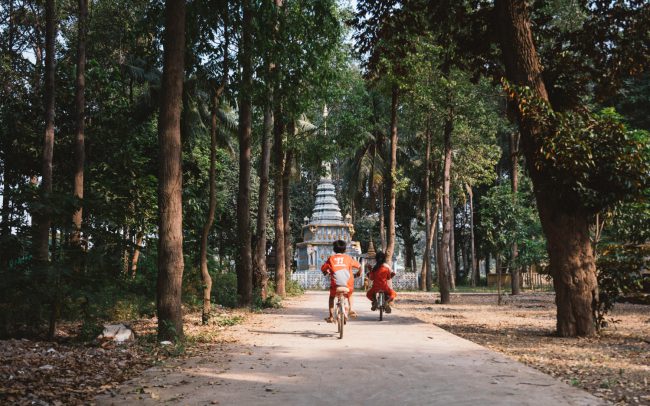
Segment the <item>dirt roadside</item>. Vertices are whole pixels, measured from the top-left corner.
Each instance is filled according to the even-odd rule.
[[[429,293],[403,292],[401,296],[400,309],[409,312],[452,333],[484,346],[560,379],[570,385],[584,389],[597,396],[619,405],[650,405],[650,306],[618,303],[609,317],[609,325],[599,336],[591,338],[560,338],[553,335],[555,330],[556,310],[553,293],[526,293],[519,296],[507,296],[502,306],[497,306],[495,294],[452,294],[452,305],[433,304],[438,295]]]

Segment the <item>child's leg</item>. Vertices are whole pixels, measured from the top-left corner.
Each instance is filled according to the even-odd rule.
[[[351,291],[348,296],[349,309],[348,310],[350,316],[352,317],[356,317],[357,315],[355,311],[353,311],[353,295]]]
[[[396,297],[397,295],[395,290],[389,289],[388,291],[389,297],[387,301],[387,302],[391,303]]]
[[[332,295],[331,297],[330,295],[328,303],[329,307],[329,317],[332,318],[333,318],[334,300],[335,299]]]

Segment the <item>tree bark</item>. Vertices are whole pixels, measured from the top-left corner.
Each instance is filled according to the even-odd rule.
[[[439,212],[440,208],[439,199],[436,198],[435,208],[431,217],[432,221],[430,225],[428,248],[430,254],[433,250],[433,256],[437,264],[438,262],[438,242],[437,244],[438,236],[438,222]],[[427,277],[426,290],[431,292],[433,284],[433,275],[432,264],[430,259],[431,255],[429,254],[429,264],[428,262]]]
[[[396,204],[397,148],[398,139],[397,124],[398,92],[398,86],[394,84],[392,88],[391,111],[391,121],[390,126],[391,130],[390,151],[390,170],[388,186],[389,186],[389,205],[387,231],[386,258],[387,263],[391,264],[393,260],[393,256],[395,248],[395,239],[396,235],[395,228],[395,216]]]
[[[225,85],[225,80],[221,87],[215,91],[212,104],[210,140],[210,158],[209,181],[209,191],[208,214],[201,233],[200,260],[200,266],[203,288],[202,324],[206,325],[209,321],[211,314],[211,303],[212,279],[208,267],[207,255],[208,253],[208,241],[211,229],[215,218],[216,208],[216,162],[217,140],[217,112],[220,97]],[[227,67],[227,62],[223,64]]]
[[[142,246],[144,235],[143,231],[138,231],[135,244],[134,251],[131,263],[131,278],[135,278],[137,274],[138,262]]]
[[[431,238],[432,234],[431,225],[431,201],[430,197],[431,165],[431,134],[428,127],[425,134],[426,138],[425,165],[425,176],[423,188],[423,191],[425,199],[425,248],[423,258],[421,273],[421,290],[429,290],[430,282],[428,279],[431,272],[431,263],[430,259],[431,255]]]
[[[450,289],[455,290],[456,286],[457,264],[456,256],[455,231],[455,210],[453,198],[451,194],[451,184],[450,187],[450,229],[449,256],[449,277]]]
[[[239,53],[242,70],[242,82],[240,94],[239,119],[239,186],[237,202],[237,213],[239,252],[237,264],[237,282],[238,302],[240,306],[249,306],[252,302],[252,259],[250,217],[250,186],[251,164],[251,147],[252,139],[251,135],[252,121],[252,94],[253,90],[252,75],[252,33],[253,27],[252,16],[253,12],[251,0],[242,0],[242,6],[243,14],[241,44]]]
[[[282,182],[283,192],[283,218],[284,222],[283,227],[285,248],[284,252],[285,256],[285,265],[286,273],[285,278],[289,278],[291,276],[293,260],[292,252],[290,218],[291,209],[290,202],[290,183],[293,159],[293,149],[287,149]],[[293,126],[289,134],[294,134]]]
[[[75,151],[75,169],[73,187],[73,196],[81,201],[81,206],[72,214],[72,229],[70,237],[70,246],[74,250],[73,269],[76,272],[80,272],[82,268],[81,256],[82,252],[81,243],[81,230],[83,214],[84,180],[85,152],[85,74],[86,52],[86,41],[88,6],[88,0],[78,0],[79,13],[78,20],[77,70],[76,77],[75,102],[76,110],[76,132],[74,149]]]
[[[513,132],[510,136],[511,179],[511,185],[513,200],[516,203],[519,179],[518,178],[518,159],[519,153],[518,149],[519,143],[519,132]],[[521,293],[520,284],[520,268],[517,263],[518,257],[518,247],[517,242],[513,242],[511,249],[511,289],[512,295],[517,295]]]
[[[274,125],[274,143],[273,147],[274,165],[274,181],[275,203],[274,223],[275,241],[274,247],[275,255],[275,274],[276,294],[282,297],[286,297],[286,289],[285,278],[286,274],[284,228],[284,209],[283,184],[284,162],[284,150],[283,145],[284,125],[283,118],[280,107],[276,105],[276,111]]]
[[[476,286],[478,282],[479,269],[478,268],[478,262],[476,256],[475,242],[474,221],[473,191],[471,186],[467,184],[466,187],[469,199],[470,216],[470,243],[471,261],[470,282],[472,287]]]
[[[381,244],[382,251],[386,252],[387,244],[386,232],[385,217],[385,209],[384,204],[385,200],[384,191],[384,187],[383,182],[379,187],[378,199],[379,221],[379,230],[380,234]]]
[[[78,33],[77,60],[76,88],[75,93],[76,119],[75,158],[74,196],[79,199],[83,199],[84,188],[85,138],[85,74],[86,52],[86,41],[88,6],[88,0],[79,0]],[[73,224],[73,229],[71,235],[71,243],[76,245],[80,244],[80,232],[83,210],[81,208],[74,213],[72,218]]]
[[[441,303],[446,304],[450,303],[450,278],[454,268],[451,268],[451,247],[452,239],[451,234],[453,231],[451,218],[453,214],[450,197],[451,175],[452,158],[451,137],[453,130],[453,111],[450,106],[448,110],[448,115],[445,121],[444,136],[444,153],[443,176],[442,216],[443,231],[441,244],[438,276],[439,274],[439,285],[441,297]]]
[[[582,207],[558,200],[557,185],[552,183],[542,167],[536,165],[541,158],[537,154],[540,148],[539,141],[545,129],[530,116],[525,116],[518,112],[517,116],[521,138],[521,146],[533,184],[542,227],[548,241],[547,246],[556,295],[557,313],[557,331],[559,336],[590,336],[596,332],[592,309],[598,303],[598,290],[595,263],[589,235],[590,214]],[[501,37],[501,47],[507,78],[512,84],[528,86],[539,99],[548,101],[548,95],[542,77],[540,61],[535,47],[526,2],[514,0],[497,0],[496,5]]]
[[[260,182],[258,206],[257,231],[257,238],[254,259],[254,264],[255,286],[259,291],[260,296],[264,301],[267,297],[267,290],[268,276],[266,264],[266,242],[267,244],[266,232],[269,186],[269,173],[271,149],[270,143],[273,135],[273,122],[274,120],[272,107],[273,99],[272,89],[268,85],[267,105],[265,106],[262,141],[262,151],[260,163]]]
[[[55,60],[56,20],[55,0],[46,0],[45,5],[46,30],[45,41],[46,56],[45,61],[45,90],[44,94],[45,108],[45,132],[42,156],[42,180],[40,188],[40,194],[41,202],[44,208],[34,217],[36,223],[33,248],[33,255],[36,262],[44,263],[48,261],[49,235],[51,220],[51,211],[48,206],[48,198],[52,192],[53,178],[53,160],[55,129]]]
[[[165,4],[165,29],[164,36],[163,73],[161,87],[161,99],[158,134],[159,154],[158,214],[159,220],[158,267],[157,294],[158,336],[160,340],[179,340],[183,338],[183,326],[181,302],[182,275],[184,267],[182,217],[182,168],[180,118],[181,114],[184,73],[185,31],[185,0],[167,0]]]

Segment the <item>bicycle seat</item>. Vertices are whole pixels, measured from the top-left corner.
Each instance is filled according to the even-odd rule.
[[[342,293],[346,294],[349,293],[349,288],[345,287],[337,287],[336,291],[337,295],[338,293]]]

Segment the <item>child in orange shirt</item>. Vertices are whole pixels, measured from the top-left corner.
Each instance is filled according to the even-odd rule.
[[[395,274],[386,262],[385,264],[386,256],[383,252],[379,251],[376,254],[376,264],[368,276],[373,282],[372,288],[367,293],[368,299],[372,301],[372,305],[371,310],[377,310],[377,305],[376,294],[380,291],[384,291],[387,297],[385,308],[386,313],[390,313],[391,309],[390,305],[396,297],[396,292],[390,287],[388,282]]]
[[[347,243],[342,240],[336,240],[333,244],[334,255],[330,256],[322,266],[321,269],[324,275],[330,275],[331,279],[330,291],[328,304],[329,306],[329,317],[324,319],[329,323],[334,322],[333,316],[334,300],[336,296],[336,287],[347,287],[350,292],[346,294],[349,304],[349,313],[350,317],[355,317],[358,315],[352,309],[352,296],[354,288],[354,277],[359,277],[361,268],[360,263],[350,256],[345,254]],[[353,275],[352,268],[355,268],[359,271]]]

